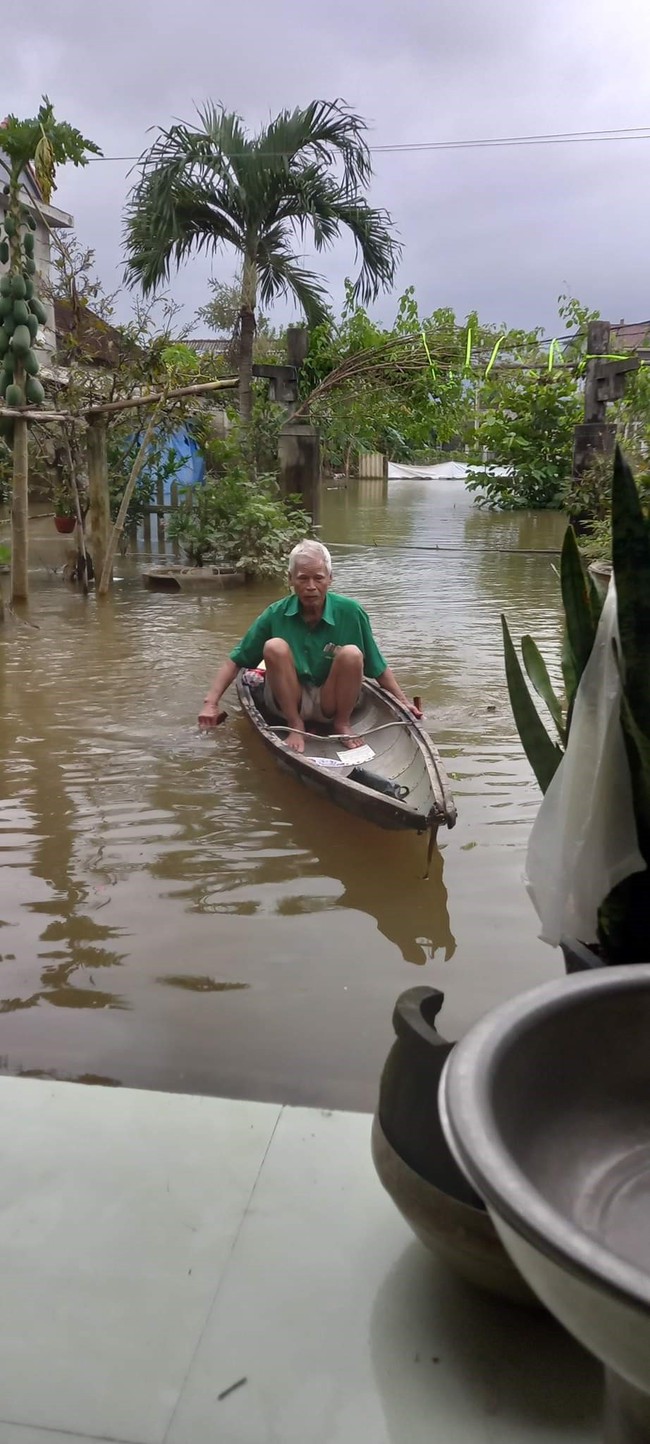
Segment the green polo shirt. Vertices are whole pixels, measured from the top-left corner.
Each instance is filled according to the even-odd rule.
[[[269,606],[255,621],[230,656],[238,667],[253,668],[260,664],[266,642],[275,637],[284,639],[289,645],[300,682],[322,686],[329,673],[336,647],[354,644],[361,650],[364,660],[364,675],[376,679],[386,670],[387,664],[375,642],[367,613],[355,600],[328,591],[321,620],[313,626],[306,624],[297,597],[293,594]]]

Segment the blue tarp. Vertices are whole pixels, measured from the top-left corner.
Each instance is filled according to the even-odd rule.
[[[163,452],[163,456],[168,456],[170,452],[181,459],[181,463],[174,477],[164,482],[164,500],[167,505],[170,500],[170,490],[173,479],[179,487],[199,484],[203,482],[205,474],[205,462],[194,439],[185,426],[180,426],[178,430],[168,438],[167,447]]]

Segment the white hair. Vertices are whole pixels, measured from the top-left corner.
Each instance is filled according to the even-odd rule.
[[[293,577],[300,562],[304,559],[316,560],[324,562],[329,575],[332,576],[332,564],[330,552],[320,541],[304,539],[295,546],[291,552],[289,559],[289,578]]]

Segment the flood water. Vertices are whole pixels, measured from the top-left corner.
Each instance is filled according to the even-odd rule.
[[[407,692],[423,695],[427,722],[453,780],[459,815],[455,831],[442,833],[430,878],[425,882],[426,839],[383,832],[344,814],[279,772],[231,700],[227,724],[210,737],[198,735],[195,717],[213,671],[256,614],[283,589],[269,585],[204,598],[146,592],[132,560],[122,561],[113,597],[104,606],[83,598],[42,568],[34,573],[29,625],[9,624],[0,642],[0,747],[4,776],[0,822],[0,1067],[3,1071],[347,1108],[373,1109],[381,1067],[390,1043],[392,1006],[402,989],[427,983],[445,992],[440,1031],[456,1038],[490,1006],[561,971],[561,958],[537,940],[537,922],[521,881],[526,839],[540,799],[514,731],[504,684],[499,617],[505,609],[516,634],[529,629],[551,659],[560,648],[559,592],[552,551],[561,545],[564,519],[552,514],[480,514],[460,482],[357,483],[324,492],[323,534],[335,557],[335,586],[366,605],[382,648]],[[48,561],[52,521],[35,525],[34,562]]]

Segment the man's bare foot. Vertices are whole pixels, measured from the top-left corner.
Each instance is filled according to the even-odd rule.
[[[286,745],[292,750],[298,753],[303,753],[305,749],[304,726],[299,728],[295,728],[286,735]]]
[[[364,745],[365,740],[362,736],[352,733],[350,729],[351,725],[350,719],[335,719],[333,721],[333,731],[344,748],[351,749]]]

